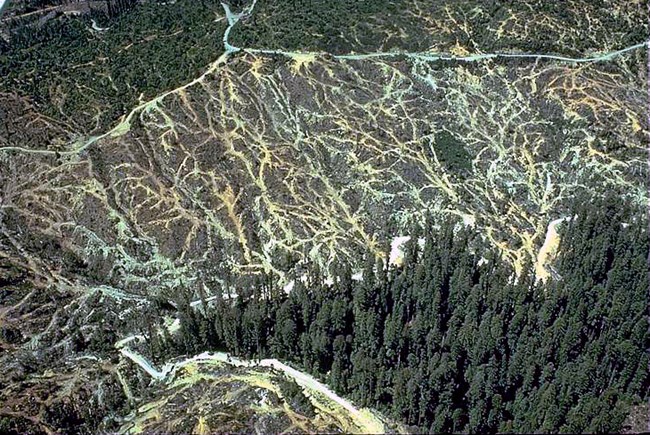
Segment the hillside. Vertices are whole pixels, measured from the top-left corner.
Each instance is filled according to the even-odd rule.
[[[432,0],[395,1],[152,0],[93,2],[11,2],[0,21],[0,364],[7,374],[0,387],[0,430],[18,432],[349,432],[368,431],[496,432],[619,431],[647,398],[650,385],[646,312],[648,173],[648,56],[646,10],[641,1],[491,2]]]

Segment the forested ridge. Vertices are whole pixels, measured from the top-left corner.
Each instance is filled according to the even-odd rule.
[[[631,406],[647,398],[650,379],[648,374],[647,271],[648,241],[645,219],[633,218],[612,199],[604,204],[586,204],[575,210],[573,219],[563,228],[562,255],[555,268],[560,280],[536,285],[531,269],[517,280],[495,253],[482,246],[480,237],[469,229],[461,229],[450,220],[438,229],[430,222],[410,240],[426,239],[423,248],[410,241],[403,267],[387,271],[378,263],[368,261],[361,281],[353,280],[350,268],[342,264],[333,268],[334,286],[325,285],[323,272],[311,270],[305,283],[299,280],[288,296],[270,280],[260,279],[251,294],[202,304],[210,309],[193,309],[187,300],[178,300],[182,331],[174,336],[150,333],[151,354],[160,359],[179,352],[190,353],[216,348],[247,357],[273,357],[288,361],[326,380],[336,391],[353,399],[359,405],[373,407],[425,432],[618,432]]]
[[[217,0],[180,0],[176,2],[151,1],[140,4],[125,0],[107,3],[107,8],[93,10],[80,18],[61,15],[38,24],[39,17],[32,18],[33,22],[18,21],[6,25],[12,40],[7,42],[0,38],[0,75],[5,79],[0,82],[0,92],[15,92],[28,96],[44,114],[74,127],[76,131],[86,132],[105,129],[127,112],[142,99],[152,98],[160,93],[174,88],[196,77],[223,52],[222,36],[226,27],[222,4]],[[91,19],[95,21],[103,30],[93,29]]]

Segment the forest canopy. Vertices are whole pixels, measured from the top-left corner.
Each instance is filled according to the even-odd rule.
[[[554,432],[570,433],[619,431],[632,406],[647,400],[650,383],[647,349],[650,344],[647,319],[647,263],[649,248],[645,218],[628,214],[613,197],[602,203],[586,204],[571,211],[574,217],[563,229],[563,255],[557,266],[558,281],[536,284],[532,269],[514,280],[512,269],[499,259],[499,254],[483,245],[480,237],[450,221],[436,229],[430,222],[421,230],[414,229],[411,240],[426,239],[423,247],[409,241],[404,266],[386,271],[381,262],[368,261],[361,281],[352,279],[351,267],[339,264],[328,273],[312,269],[306,282],[298,281],[288,296],[270,280],[259,279],[250,294],[243,293],[233,301],[222,298],[195,311],[186,300],[179,300],[182,330],[176,337],[159,338],[151,343],[151,353],[161,360],[177,352],[190,354],[206,348],[257,358],[272,357],[289,361],[327,381],[338,392],[365,406],[371,406],[422,431],[486,433],[495,431],[513,433]],[[334,281],[333,286],[326,284],[326,274]]]

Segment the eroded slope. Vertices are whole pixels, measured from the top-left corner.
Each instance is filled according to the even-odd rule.
[[[647,133],[638,63],[640,53],[632,53],[608,64],[569,65],[543,61],[518,65],[504,61],[461,64],[404,59],[394,61],[344,60],[321,57],[287,59],[281,56],[240,55],[214,66],[214,71],[137,109],[105,137],[85,142],[73,142],[55,151],[50,143],[37,150],[5,150],[3,207],[15,232],[20,228],[60,240],[89,266],[85,277],[141,296],[180,286],[211,289],[219,270],[246,274],[273,271],[280,279],[296,261],[313,261],[325,268],[335,259],[353,260],[367,249],[384,256],[386,242],[425,212],[460,216],[501,249],[518,271],[526,260],[535,258],[549,223],[577,193],[608,185],[623,187],[638,205],[645,203],[643,140]]]
[[[206,387],[201,383],[150,390],[148,376],[117,352],[113,344],[146,323],[152,332],[176,315],[178,295],[194,300],[224,292],[229,299],[255,286],[263,271],[281,286],[288,285],[305,262],[326,270],[340,260],[361,266],[365,251],[385,258],[392,239],[426,216],[455,218],[483,236],[519,274],[526,264],[544,256],[537,273],[549,278],[548,267],[561,244],[553,238],[553,253],[542,250],[550,223],[563,219],[574,199],[592,197],[609,188],[626,192],[624,200],[641,210],[647,207],[645,148],[647,142],[645,48],[640,46],[599,62],[578,63],[546,58],[441,60],[436,56],[406,54],[384,58],[344,57],[304,52],[304,48],[324,49],[304,39],[299,53],[280,39],[264,38],[269,47],[286,51],[257,52],[234,32],[232,42],[248,50],[202,51],[189,57],[206,61],[181,77],[168,76],[170,64],[145,58],[159,47],[194,43],[183,32],[163,36],[160,29],[133,42],[110,43],[111,60],[92,56],[69,78],[55,67],[42,83],[34,69],[22,79],[3,83],[0,134],[0,270],[3,367],[8,367],[0,411],[20,433],[33,427],[48,432],[86,421],[87,430],[131,428],[123,419],[130,409],[143,411],[130,420],[139,428],[169,431],[168,420],[187,430],[235,430],[233,413],[222,421],[202,417],[203,398],[195,402],[193,416],[178,416],[176,409],[185,397],[242,388],[242,397],[260,399],[262,392],[227,375]],[[416,38],[425,45],[412,48],[400,42],[415,40],[404,26],[405,37],[369,35],[378,50],[394,47],[438,50],[460,55],[493,49],[531,48],[503,42],[510,38],[532,40],[517,2],[497,27],[473,22],[489,12],[442,7],[449,19],[431,21],[431,35],[445,35],[439,42]],[[588,48],[575,44],[580,35],[562,30],[560,17],[547,12],[532,31],[552,35],[551,52],[582,56],[593,46],[604,52],[640,42],[613,32],[597,31],[587,37]],[[572,8],[575,26],[608,22],[598,14],[617,9],[622,28],[635,27],[638,3],[615,9],[604,3],[582,15]],[[308,421],[287,408],[278,394],[269,411],[285,410],[276,428],[313,431],[334,429],[334,420]],[[237,22],[221,8],[197,32],[220,46],[223,29]],[[261,3],[241,29],[273,23],[269,2]],[[476,28],[494,36],[497,45],[476,46]],[[421,21],[428,13],[417,8],[408,10]],[[340,47],[351,50],[371,47],[345,42]],[[27,49],[19,54],[36,63],[38,57]],[[171,317],[156,318],[153,304]],[[454,36],[458,28],[468,33],[469,40]],[[99,88],[87,87],[98,76]],[[141,54],[121,57],[129,49]],[[164,419],[147,419],[150,411]]]

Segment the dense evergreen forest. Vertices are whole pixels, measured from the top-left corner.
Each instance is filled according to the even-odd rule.
[[[586,203],[572,212],[573,219],[563,229],[562,255],[556,266],[557,280],[546,285],[536,284],[531,270],[517,280],[495,252],[488,252],[477,235],[448,221],[439,230],[429,223],[423,231],[415,231],[411,240],[426,239],[423,248],[410,241],[404,266],[389,271],[369,260],[360,281],[354,281],[350,269],[343,264],[333,268],[334,286],[324,284],[324,273],[311,269],[307,282],[298,281],[289,295],[274,287],[271,280],[259,279],[251,294],[241,294],[234,301],[220,298],[207,309],[190,309],[189,300],[179,300],[182,330],[176,337],[152,334],[151,353],[164,359],[172,351],[191,353],[209,348],[225,350],[249,357],[274,357],[289,361],[327,381],[338,392],[351,398],[361,405],[374,407],[419,429],[434,432],[614,432],[620,429],[631,405],[647,399],[650,377],[648,372],[647,263],[649,248],[645,219],[629,215],[613,197],[604,203]]]
[[[163,360],[172,354],[218,349],[249,357],[274,357],[289,361],[325,380],[337,391],[362,405],[374,407],[420,430],[435,432],[609,432],[619,430],[631,406],[647,398],[650,379],[648,372],[647,263],[649,245],[645,220],[627,214],[613,197],[601,205],[588,203],[574,211],[575,217],[563,227],[562,256],[556,265],[557,281],[536,285],[531,271],[516,280],[495,252],[488,252],[477,234],[447,221],[439,230],[429,223],[422,232],[415,230],[412,239],[425,238],[423,249],[410,242],[403,267],[387,271],[373,261],[367,262],[361,282],[353,280],[350,268],[342,264],[332,269],[335,285],[324,284],[324,273],[311,269],[307,282],[298,281],[288,296],[268,279],[259,279],[251,293],[204,303],[202,309],[192,309],[188,300],[179,300],[182,330],[174,336],[150,333],[152,354]]]
[[[141,98],[147,99],[174,88],[200,75],[223,51],[222,35],[226,27],[222,5],[219,0],[179,0],[175,2],[152,1],[139,4],[131,0],[113,0],[80,18],[66,16],[61,13],[43,23],[36,17],[9,23],[7,29],[11,37],[9,43],[0,38],[0,85],[0,91],[30,96],[42,113],[75,127],[75,131],[88,132],[105,129],[135,106]],[[103,31],[93,29],[91,19],[102,28],[111,29]]]

